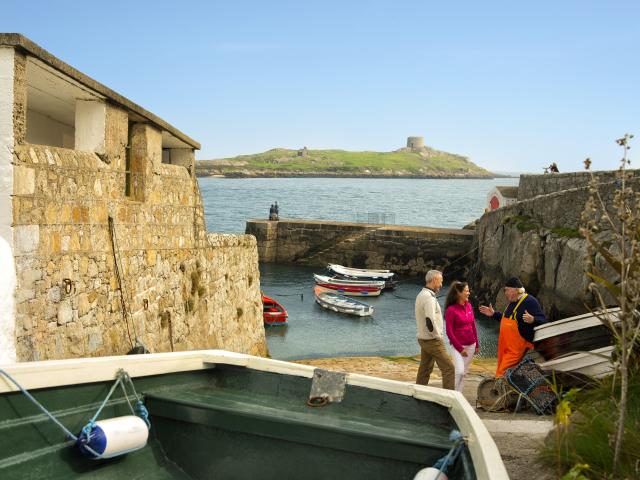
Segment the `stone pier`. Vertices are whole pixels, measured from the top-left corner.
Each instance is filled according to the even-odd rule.
[[[279,221],[251,220],[246,223],[246,233],[256,236],[260,261],[323,266],[331,262],[359,268],[385,268],[404,275],[420,275],[432,268],[443,269],[453,277],[464,276],[472,255],[474,230],[338,222],[292,219],[284,219]]]

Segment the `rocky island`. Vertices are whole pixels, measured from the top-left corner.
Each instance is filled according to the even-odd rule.
[[[262,153],[212,160],[200,160],[196,162],[196,176],[249,177],[353,177],[376,178],[494,178],[494,174],[476,165],[464,156],[437,150],[424,145],[423,137],[408,137],[407,147],[389,152],[330,150],[291,149],[275,148]]]

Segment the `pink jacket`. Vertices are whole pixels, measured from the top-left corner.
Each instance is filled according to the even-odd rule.
[[[447,335],[451,344],[458,352],[462,352],[463,347],[475,343],[477,349],[479,346],[474,314],[471,303],[467,302],[465,305],[455,304],[449,306],[445,312],[446,330]]]

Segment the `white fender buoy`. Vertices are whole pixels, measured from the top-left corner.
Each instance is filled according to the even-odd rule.
[[[448,480],[448,476],[440,471],[439,469],[432,467],[428,467],[419,471],[414,478],[414,480]]]
[[[148,437],[148,427],[144,420],[139,417],[132,415],[119,417],[97,421],[92,428],[88,441],[84,433],[80,434],[78,440],[78,446],[83,454],[92,458],[110,458],[128,453],[142,448],[146,445]],[[96,457],[93,453],[86,449],[86,445],[90,448],[101,457]]]

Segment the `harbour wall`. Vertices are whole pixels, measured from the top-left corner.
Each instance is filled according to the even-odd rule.
[[[558,173],[539,175],[525,174],[520,176],[518,190],[518,201],[526,200],[537,196],[550,194],[575,189],[585,188],[589,183],[591,175],[588,171],[578,172]],[[593,173],[599,183],[610,183],[616,180],[617,171],[597,171]],[[631,170],[629,171],[635,178],[640,177],[640,170]]]
[[[292,219],[283,219],[278,221],[258,220],[249,220],[246,225],[246,233],[256,237],[260,261],[266,262],[291,263],[319,266],[334,263],[360,268],[382,268],[406,275],[421,275],[433,268],[443,269],[446,275],[463,276],[472,257],[469,253],[473,247],[474,230],[403,226]]]

